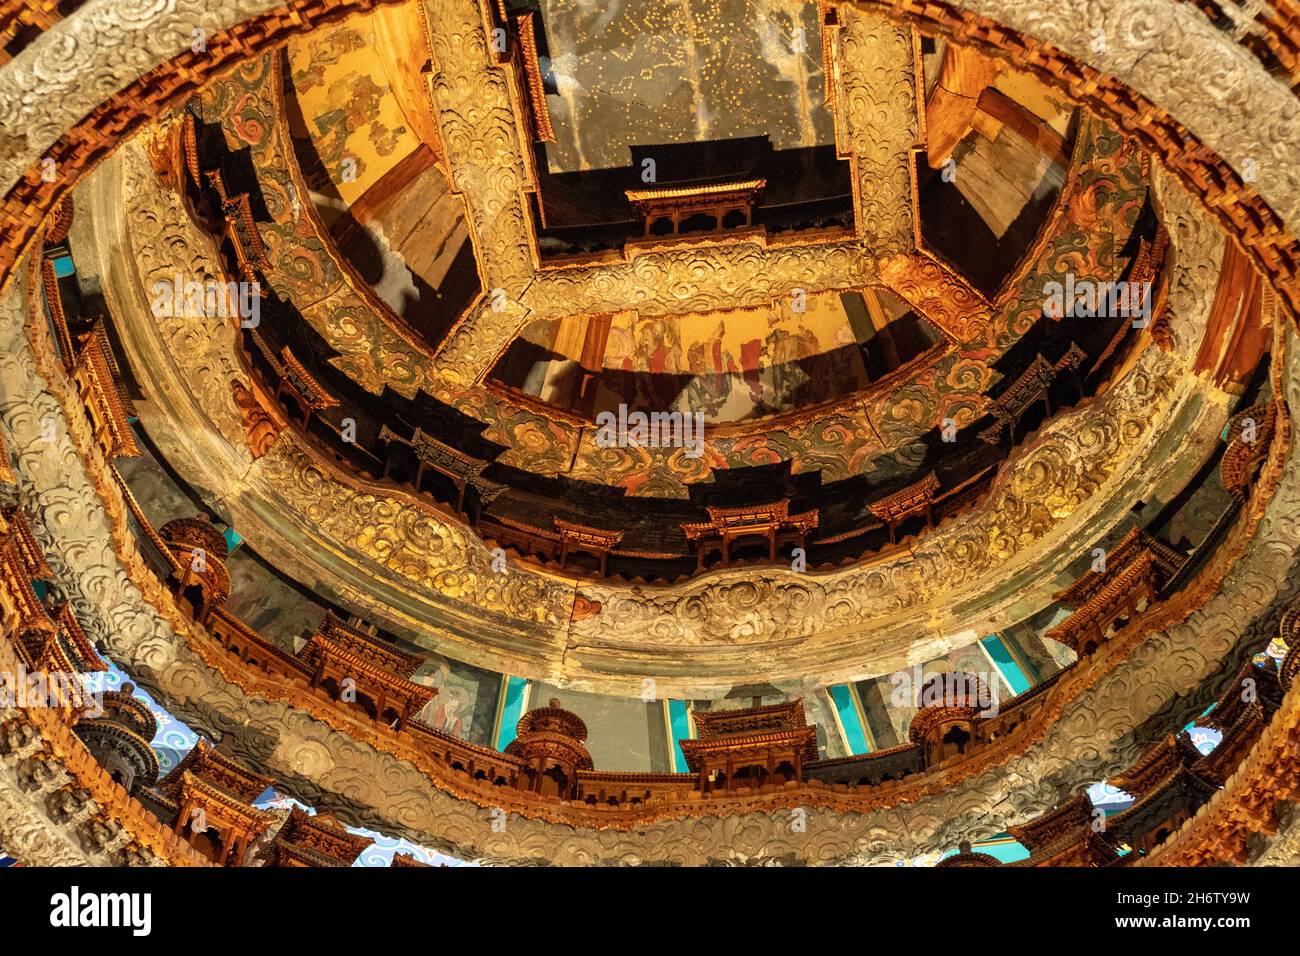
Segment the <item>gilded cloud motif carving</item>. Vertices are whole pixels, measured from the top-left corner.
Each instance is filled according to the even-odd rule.
[[[845,400],[827,409],[708,429],[703,459],[689,461],[667,449],[598,448],[594,430],[545,414],[461,376],[440,376],[436,364],[393,330],[393,318],[341,264],[307,211],[302,183],[283,158],[291,154],[270,58],[214,85],[205,96],[205,113],[225,121],[228,137],[254,151],[275,222],[260,225],[266,244],[281,265],[271,279],[277,291],[299,304],[304,317],[340,355],[333,361],[362,387],[378,393],[386,386],[406,396],[422,390],[486,424],[484,439],[506,446],[498,461],[504,465],[626,488],[628,494],[686,498],[692,483],[710,480],[713,470],[789,460],[797,472],[816,468],[829,482],[871,472],[886,480],[897,453],[950,417],[962,427],[983,413],[982,394],[996,379],[989,365],[1021,336],[1041,312],[1042,285],[1062,272],[1112,279],[1117,265],[1088,252],[1085,231],[1065,216],[1058,216],[1024,268],[1016,294],[993,306],[956,274],[928,254],[906,250],[881,257],[871,236],[859,242],[762,248],[755,242],[635,254],[628,263],[539,270],[519,300],[507,297],[499,314],[482,298],[465,324],[476,344],[486,340],[478,321],[503,321],[516,329],[525,316],[556,318],[621,302],[646,313],[708,309],[739,301],[769,302],[797,284],[809,291],[883,281],[951,338],[955,345],[901,383]],[[1146,193],[1144,167],[1136,150],[1101,123],[1085,123],[1075,176],[1078,190],[1116,230],[1131,230]],[[870,96],[900,99],[887,115],[910,115],[913,94],[910,36],[872,16],[855,25],[908,43],[894,51],[899,74]],[[915,130],[899,131],[888,167],[905,173]],[[851,70],[847,81],[874,90],[871,80]],[[910,218],[910,185],[899,209]],[[878,184],[870,201],[885,203]],[[911,235],[911,218],[896,230]],[[870,274],[853,271],[869,261]],[[868,31],[866,42],[885,42]],[[879,163],[873,176],[888,178]]]
[[[1259,530],[1236,542],[1231,576],[1198,607],[1134,642],[1131,654],[1076,696],[1057,696],[1060,719],[1000,763],[937,792],[910,791],[856,802],[821,793],[811,799],[805,831],[793,835],[778,802],[736,816],[663,820],[631,830],[587,828],[515,816],[501,833],[489,808],[454,794],[398,756],[348,736],[304,710],[248,693],[198,658],[172,601],[114,546],[112,522],[122,520],[120,507],[102,499],[105,464],[84,421],[63,422],[68,390],[49,354],[36,355],[22,333],[35,299],[21,274],[0,299],[0,420],[27,500],[38,510],[41,545],[89,632],[152,690],[204,729],[219,728],[242,759],[291,780],[300,797],[334,796],[344,817],[491,860],[581,863],[801,861],[877,863],[996,832],[1032,817],[1136,756],[1135,730],[1153,717],[1178,711],[1222,661],[1269,630],[1296,573],[1300,477],[1290,450],[1275,495],[1251,502]],[[794,629],[810,621],[832,628],[853,622],[871,602],[891,615],[914,605],[911,595],[1019,557],[1029,563],[1039,535],[1068,528],[1072,514],[1092,506],[1126,476],[1159,470],[1178,437],[1215,434],[1220,409],[1194,410],[1182,357],[1194,353],[1212,295],[1222,238],[1175,185],[1156,183],[1179,262],[1170,283],[1172,354],[1148,353],[1100,403],[1070,417],[1070,436],[1049,429],[1004,470],[987,508],[928,537],[908,562],[855,570],[824,593],[810,583],[714,577],[673,609],[642,591],[611,589],[631,620],[644,611],[655,641],[706,634],[714,650],[756,657],[762,639],[782,638],[792,651],[786,665],[801,666]],[[392,574],[526,616],[534,603],[559,601],[550,581],[500,584],[483,576],[482,551],[463,528],[405,500],[340,480],[287,434],[254,466],[244,452],[246,422],[229,392],[244,388],[230,326],[136,330],[136,348],[175,349],[186,378],[167,380],[194,425],[219,434],[234,449],[223,477],[234,475],[242,493],[310,497],[301,520],[323,525]],[[141,276],[165,275],[168,257],[204,276],[212,261],[192,241],[181,211],[162,205],[163,213],[128,218],[150,255]],[[1032,2],[1017,5],[975,4],[1077,46],[1080,14]],[[1119,56],[1138,62],[1164,7],[1142,3],[1140,19],[1105,18]],[[1220,60],[1188,62],[1157,49],[1143,65],[1186,85],[1197,69],[1226,84],[1230,102],[1243,91]],[[1243,122],[1214,98],[1192,99],[1196,127],[1221,130]],[[1276,366],[1292,408],[1298,405],[1294,339],[1290,336]],[[1236,129],[1244,151],[1256,137],[1288,144],[1286,117],[1266,131]],[[889,412],[906,425],[925,420],[911,395]],[[15,807],[25,846],[35,843],[30,815]],[[45,847],[54,859],[76,861],[82,855],[63,847]],[[191,5],[162,0],[161,9],[192,17]],[[672,646],[673,660],[691,662],[692,647]],[[945,375],[977,375],[969,359]],[[42,434],[50,420],[60,423],[55,444]],[[1108,464],[1103,457],[1121,447],[1129,460]],[[450,556],[462,546],[473,553],[458,567]],[[580,660],[586,651],[580,636],[567,651]],[[114,25],[107,48],[116,56],[120,40]],[[123,180],[148,195],[150,181]],[[1285,182],[1267,183],[1285,201]],[[1294,168],[1269,176],[1295,179]],[[79,58],[87,44],[70,45]]]

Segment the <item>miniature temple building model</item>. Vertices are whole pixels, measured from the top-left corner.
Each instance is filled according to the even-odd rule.
[[[177,579],[174,583],[175,591],[190,602],[198,619],[205,620],[210,610],[223,604],[229,596],[231,587],[229,574],[225,566],[229,548],[224,535],[207,518],[201,517],[174,519],[159,529],[159,534],[175,560]]]
[[[925,518],[925,525],[927,529],[933,525],[933,497],[939,486],[939,481],[933,472],[921,480],[867,506],[868,510],[877,518],[887,524],[890,544],[895,544],[897,528],[905,520],[915,515],[923,514]]]
[[[1097,823],[1102,812],[1095,809],[1087,796],[1080,795],[1030,822],[1008,828],[1009,834],[1030,851],[1032,863],[1037,866],[1103,866],[1112,864],[1120,857],[1115,848],[1103,835],[1103,827]]]
[[[213,863],[220,866],[246,866],[255,841],[274,823],[271,815],[252,806],[252,802],[273,784],[272,778],[252,772],[232,757],[202,740],[158,784],[150,797],[161,813],[172,820],[174,830]]]
[[[370,717],[395,728],[403,726],[435,696],[436,690],[411,681],[410,677],[422,662],[422,658],[401,652],[383,640],[343,623],[332,614],[327,614],[317,631],[299,653],[299,659],[311,672],[311,686],[324,688],[331,696],[347,700],[350,692],[355,694],[355,701]]]
[[[330,812],[324,811],[311,815],[296,807],[292,807],[288,818],[280,828],[264,854],[267,865],[277,867],[350,867],[371,842],[369,838],[349,833]]]
[[[553,796],[568,799],[573,795],[579,771],[592,770],[593,762],[584,744],[588,734],[586,724],[575,714],[562,708],[558,699],[551,699],[547,707],[529,711],[518,722],[516,739],[509,744],[505,752],[520,758],[524,761],[519,781],[520,787],[542,796]]]
[[[1089,654],[1132,617],[1157,599],[1162,589],[1178,572],[1187,559],[1183,554],[1139,528],[1133,528],[1107,556],[1104,571],[1086,571],[1075,583],[1055,594],[1054,598],[1074,608],[1075,612],[1046,635],[1070,647],[1081,657]]]
[[[456,488],[455,511],[463,514],[466,488],[472,486],[478,488],[482,473],[490,463],[458,450],[426,434],[417,427],[411,439],[404,439],[384,425],[380,432],[380,440],[388,444],[391,450],[393,445],[405,446],[413,452],[418,463],[414,485],[417,492],[422,491],[426,470],[431,470],[449,479]],[[384,477],[388,477],[392,464],[391,452],[385,462]]]
[[[637,206],[644,216],[646,237],[677,235],[694,232],[708,232],[724,229],[742,228],[751,225],[754,196],[767,185],[764,179],[699,186],[669,186],[640,190],[627,190],[627,200]]]
[[[223,177],[218,170],[207,170],[206,176],[211,187],[217,194],[220,212],[224,225],[223,236],[233,247],[239,267],[239,274],[242,281],[256,285],[258,273],[270,272],[272,268],[252,213],[249,195],[243,192],[232,195],[228,193]],[[256,294],[261,294],[260,287]]]
[[[1088,356],[1084,351],[1072,343],[1064,355],[1054,363],[1039,354],[1010,386],[995,399],[990,399],[988,411],[995,419],[995,423],[980,432],[980,438],[991,444],[998,444],[1005,429],[1009,431],[1011,442],[1015,444],[1017,428],[1024,413],[1037,404],[1042,404],[1049,418],[1054,412],[1051,396],[1051,388],[1057,377],[1067,372],[1074,373]]]
[[[20,650],[30,635],[40,634],[39,645],[44,646],[44,637],[54,633],[54,624],[33,587],[33,581],[53,579],[53,575],[23,513],[15,507],[0,512],[0,620],[4,633],[18,637]]]
[[[818,526],[818,511],[814,509],[794,515],[789,515],[789,499],[783,499],[770,504],[734,507],[707,506],[710,521],[681,524],[688,542],[695,545],[697,554],[697,569],[704,569],[707,554],[720,550],[723,567],[731,566],[733,542],[745,538],[759,537],[766,540],[768,547],[768,561],[776,562],[779,544],[790,542],[801,548],[805,546],[807,533]]]
[[[1255,404],[1233,415],[1226,429],[1228,441],[1221,460],[1220,469],[1224,487],[1238,500],[1244,501],[1272,444],[1276,428],[1278,409],[1277,402]]]
[[[554,523],[560,538],[560,563],[562,568],[567,567],[567,559],[571,553],[582,551],[596,557],[599,562],[599,572],[602,576],[606,575],[608,556],[623,538],[623,532],[602,530],[555,518]]]
[[[774,705],[737,710],[695,712],[693,716],[698,734],[698,738],[682,740],[680,744],[690,770],[697,775],[699,789],[704,793],[759,787],[766,783],[802,780],[804,764],[817,760],[816,728],[807,723],[802,698]]]
[[[994,701],[989,687],[975,674],[959,672],[944,672],[931,675],[920,691],[921,707],[913,717],[908,733],[911,742],[923,748],[925,766],[935,766],[952,757],[962,755],[982,737],[978,728],[979,721],[997,711],[991,705]],[[931,696],[937,699],[930,704]]]
[[[1135,803],[1110,822],[1110,830],[1135,850],[1143,852],[1162,842],[1218,790],[1222,782],[1205,773],[1205,760],[1184,732],[1168,737],[1145,753],[1139,762],[1111,780],[1113,785],[1134,795]]]
[[[69,686],[82,675],[103,672],[107,667],[82,629],[68,603],[55,606],[52,594],[47,591],[44,599],[38,596],[33,582],[50,580],[54,577],[22,511],[14,508],[0,511],[0,633],[12,642],[17,664],[32,674],[43,673],[44,704],[70,723],[81,716],[82,696],[80,686]]]
[[[158,729],[157,720],[143,702],[133,696],[134,686],[126,682],[119,691],[104,693],[102,700],[103,713],[98,716],[87,714],[75,723],[74,732],[84,741],[91,752],[117,783],[130,794],[140,788],[153,786],[157,779],[159,770],[158,759],[151,746],[151,741]]]
[[[936,863],[935,867],[952,868],[985,867],[1002,866],[1001,862],[990,854],[974,852],[970,841],[963,841],[959,846],[959,852]]]
[[[114,359],[102,319],[95,321],[90,330],[80,336],[78,354],[72,372],[73,381],[77,384],[79,397],[90,420],[96,440],[108,458],[139,456],[140,452],[130,427],[130,420],[135,414],[134,406],[121,380],[121,374]]]
[[[286,346],[282,350],[275,370],[281,375],[275,397],[277,401],[286,396],[294,401],[300,412],[303,429],[308,426],[314,414],[339,405],[339,400],[328,391],[302,364]]]
[[[1247,661],[1228,685],[1218,704],[1206,715],[1198,720],[1198,724],[1220,730],[1222,737],[1219,744],[1206,759],[1211,775],[1224,781],[1242,760],[1270,722],[1281,705],[1285,688],[1290,683],[1269,664],[1261,666]]]

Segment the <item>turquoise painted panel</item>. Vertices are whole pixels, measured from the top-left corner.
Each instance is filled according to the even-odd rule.
[[[503,705],[501,726],[497,742],[497,749],[502,752],[516,737],[516,726],[523,714],[524,698],[528,682],[526,678],[509,676],[505,692],[505,701]]]
[[[669,720],[672,736],[672,749],[673,771],[683,773],[688,771],[686,760],[679,741],[691,738],[691,728],[688,705],[686,701],[676,700],[668,700]]]
[[[858,710],[854,705],[851,687],[845,683],[828,688],[852,755],[868,754],[871,749]]]
[[[227,527],[224,534],[229,553],[233,554],[235,550],[239,547],[242,542],[242,537],[237,533],[233,527]]]
[[[1004,863],[1010,863],[1025,859],[1030,856],[1029,850],[1021,844],[1010,838],[996,839],[985,843],[974,844],[973,849],[978,852],[985,853],[994,857]]]
[[[1032,684],[1021,668],[1016,662],[999,635],[992,635],[983,639],[981,643],[995,664],[1004,681],[1011,689],[1013,694],[1018,695],[1027,691],[1031,688]]]

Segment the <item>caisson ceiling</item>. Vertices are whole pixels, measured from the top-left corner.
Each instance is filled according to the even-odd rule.
[[[352,863],[375,836],[418,856],[488,862],[1108,865],[1287,861],[1294,832],[1260,843],[1275,806],[1296,797],[1295,576],[1300,477],[1292,457],[1300,178],[1285,157],[1298,138],[1296,23],[1265,3],[1247,34],[1181,0],[1141,0],[1113,14],[1053,3],[697,3],[435,0],[206,4],[167,0],[134,17],[92,0],[46,15],[0,8],[3,187],[0,406],[4,667],[123,673],[150,696],[118,688],[94,721],[65,707],[0,710],[106,807],[105,834],[79,839],[32,800],[22,753],[0,754],[2,849],[24,862],[124,862],[172,863]],[[183,829],[187,813],[219,804],[242,808],[215,836]],[[1248,703],[1233,695],[1243,674],[1265,689]],[[186,726],[160,761],[159,727]],[[1097,807],[1112,820],[1103,838],[1088,826]]]

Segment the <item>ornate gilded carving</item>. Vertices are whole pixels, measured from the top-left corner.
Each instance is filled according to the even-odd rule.
[[[1152,642],[1158,645],[1147,662],[1135,663],[1135,667],[1154,667],[1150,660],[1157,659],[1168,669],[1161,671],[1162,685],[1135,705],[1144,713],[1154,712],[1147,705],[1170,699],[1175,684],[1185,685],[1198,664],[1184,660],[1169,660],[1169,652],[1175,648],[1191,657],[1206,653],[1220,653],[1235,635],[1226,633],[1238,625],[1242,614],[1258,612],[1263,599],[1276,593],[1279,556],[1290,547],[1286,536],[1295,541],[1293,512],[1280,511],[1284,518],[1275,523],[1285,525],[1280,536],[1278,529],[1265,524],[1261,542],[1251,553],[1256,555],[1262,550],[1268,554],[1257,567],[1247,567],[1235,572],[1228,598],[1216,595],[1214,607],[1205,609],[1218,617],[1197,617],[1199,644],[1188,642],[1189,635],[1156,635]],[[571,859],[598,856],[604,859],[615,858],[622,854],[641,854],[627,849],[626,838],[620,835],[605,836],[583,831],[555,841],[553,834],[538,834],[526,826],[521,833],[486,838],[483,844],[500,851],[526,854],[549,852],[542,847],[558,847],[554,855]],[[834,847],[843,848],[845,839],[855,841],[863,857],[887,855],[881,853],[881,844],[897,831],[879,818],[845,821],[840,819],[826,820],[813,813],[807,837],[796,849],[822,859],[828,858]],[[93,580],[116,579],[119,575],[97,571],[95,561],[105,555],[104,540],[93,535],[103,531],[103,520],[89,520],[83,524],[76,522],[50,522],[57,535],[63,536],[58,547],[60,555],[60,574],[76,575],[63,562],[70,558],[81,574],[95,575]],[[37,419],[26,408],[7,404],[4,413],[6,427],[13,429],[15,420],[22,424],[24,438],[20,445],[21,467],[25,480],[30,481],[33,468],[40,477],[43,493],[58,491],[57,483],[65,478],[57,468],[48,468],[32,440],[32,422]],[[931,808],[918,809],[909,819],[918,832],[933,833],[940,825],[939,820],[957,820],[967,815],[951,829],[970,829],[969,816],[984,811],[985,801],[993,801],[993,794],[980,801],[967,801],[964,805],[949,801],[942,809],[948,812],[948,817],[930,816]],[[775,825],[764,829],[761,820],[754,820],[757,829],[732,845],[735,854],[795,852],[790,836],[775,836]],[[335,753],[327,745],[303,746],[299,737],[293,741],[299,746],[293,757],[297,770],[313,779],[336,770]],[[660,830],[647,834],[647,839],[665,839],[664,845],[678,846],[680,856],[698,859],[699,832],[692,834],[692,828]],[[430,818],[415,807],[422,794],[394,786],[393,790],[404,826],[430,824]],[[346,754],[339,749],[339,758],[347,768],[329,781],[334,787],[359,783],[357,793],[375,794],[375,789],[365,787],[360,768],[361,758],[354,754]],[[86,614],[102,613],[107,617],[110,605],[104,603],[103,593],[83,581],[80,588]],[[1131,686],[1151,687],[1134,680],[1146,675],[1136,672],[1125,675],[1127,679],[1111,686],[1109,693],[1114,697],[1122,695],[1131,696]],[[1095,717],[1097,713],[1077,710],[1061,719],[1067,733],[1078,735],[1079,722]],[[1049,760],[1038,764],[1017,766],[1015,771],[1024,773],[1024,780],[1037,781],[1051,768]],[[64,508],[82,513],[93,496],[87,495],[78,500],[74,490],[71,504],[56,503],[48,500],[42,504],[54,510]],[[7,388],[12,382],[18,346],[11,352],[7,347],[0,373]],[[134,631],[119,631],[113,635],[114,647],[133,650],[141,635]],[[476,836],[482,837],[484,821],[471,813],[458,816],[455,822],[475,829]],[[283,723],[308,739],[313,730],[308,723],[290,715]],[[1281,505],[1293,509],[1297,503],[1293,483],[1286,483]],[[980,826],[994,824],[1009,811],[1003,809],[987,814]],[[217,712],[230,701],[214,699],[211,708]],[[1018,800],[1038,799],[1044,787],[1029,796],[1017,795]],[[385,784],[396,784],[401,772],[399,768]],[[1136,716],[1126,707],[1123,711],[1126,722]],[[276,759],[286,763],[289,759],[287,753],[280,753]],[[1070,737],[1057,737],[1057,743],[1070,744]],[[76,537],[81,535],[90,535],[91,545]],[[1219,626],[1224,619],[1232,623],[1227,629]],[[1059,753],[1073,752],[1069,746],[1062,746]],[[42,399],[47,410],[51,405],[47,396]],[[145,652],[159,656],[155,646]],[[430,804],[429,812],[436,812],[440,807]],[[125,601],[114,606],[120,609],[131,602]],[[33,399],[25,392],[22,400],[29,402]],[[61,450],[69,450],[65,439]],[[149,667],[149,658],[144,656],[145,666]],[[827,835],[833,830],[840,831],[834,836]],[[92,519],[102,517],[92,513]]]
[[[506,446],[499,463],[549,475],[566,473],[580,480],[623,486],[631,495],[689,497],[688,484],[708,480],[713,469],[789,460],[797,471],[818,469],[826,482],[868,472],[886,481],[899,466],[891,453],[949,418],[963,426],[979,415],[979,394],[994,381],[989,365],[1040,317],[1044,285],[1065,272],[1102,281],[1114,280],[1115,263],[1092,254],[1088,238],[1103,220],[1116,230],[1132,230],[1146,193],[1144,163],[1121,136],[1099,124],[1084,124],[1080,159],[1064,201],[1072,212],[1053,223],[1045,242],[1027,259],[1018,290],[993,312],[980,293],[928,253],[893,255],[880,265],[885,281],[954,343],[932,359],[825,408],[708,428],[703,457],[687,459],[680,449],[608,448],[596,444],[595,432],[549,410],[474,385],[459,386],[439,377],[386,309],[335,252],[321,225],[312,217],[300,176],[283,162],[290,151],[272,66],[265,62],[214,85],[205,96],[206,109],[226,118],[227,136],[252,149],[272,202],[274,223],[262,225],[268,244],[286,264],[271,277],[278,291],[301,305],[305,319],[342,355],[333,361],[363,387],[376,392],[385,385],[404,395],[420,388],[488,425],[483,437]],[[600,296],[625,296],[645,314],[655,308],[644,297],[660,295],[672,276],[649,267],[644,249],[616,289],[600,279]],[[719,260],[717,277],[705,279],[699,249],[673,250],[693,283],[768,282],[771,263]],[[544,314],[553,318],[573,313],[572,289]],[[700,305],[719,306],[738,293],[728,284]],[[796,273],[811,266],[795,264],[786,288],[810,288]],[[586,270],[624,269],[619,264],[564,269],[570,278]],[[543,269],[529,291],[560,274]],[[770,289],[754,301],[765,305],[783,290]],[[806,256],[832,247],[800,246]],[[676,304],[682,290],[676,286],[667,299]],[[322,298],[320,287],[334,290]]]
[[[485,812],[457,810],[458,802],[424,786],[416,789],[433,797],[417,796],[409,788],[415,782],[392,772],[377,772],[377,768],[364,768],[355,761],[364,754],[350,743],[342,750],[332,748],[288,709],[275,716],[281,744],[272,752],[252,750],[248,753],[260,764],[270,761],[298,778],[323,779],[331,790],[348,787],[347,805],[371,793],[389,808],[390,819],[401,819],[400,829],[415,834],[425,834],[438,846],[442,836],[436,836],[454,815],[458,826],[463,825],[486,837],[480,845],[482,852],[516,857],[540,854],[549,859],[570,860],[633,853],[637,859],[663,858],[651,850],[649,857],[641,847],[659,844],[674,846],[673,857],[686,862],[707,858],[716,851],[715,834],[704,818],[693,821],[665,821],[646,826],[636,844],[629,834],[616,831],[568,831],[572,836],[558,840],[547,824],[514,817],[507,836],[493,835]],[[1009,776],[1005,768],[968,778],[961,795],[951,790],[929,796],[923,806],[914,803],[910,828],[914,836],[946,822],[949,827],[941,839],[952,835],[952,821],[962,819],[958,832],[968,833],[1003,823],[999,814],[1021,813],[1046,791],[1057,792],[1050,784],[1030,796],[1024,787],[1001,811],[988,811],[984,803],[975,814],[957,810],[957,806],[971,807],[970,794],[979,793],[985,787],[993,788],[980,800],[1003,802],[998,795],[1012,781],[1045,779],[1051,772],[1042,758],[1048,754],[1076,773],[1095,774],[1101,769],[1086,762],[1075,766],[1068,762],[1077,758],[1078,726],[1097,728],[1106,724],[1094,711],[1072,717],[1066,715],[1049,729],[1042,749],[1033,748],[1035,764],[1013,766]],[[727,853],[740,857],[778,855],[789,852],[820,860],[838,859],[847,847],[855,846],[857,860],[886,858],[898,852],[895,827],[889,825],[887,808],[874,809],[854,818],[819,808],[837,803],[826,795],[801,794],[796,798],[810,806],[807,834],[792,846],[770,813],[757,813],[746,819],[759,827],[738,842],[726,837]],[[1244,610],[1226,616],[1220,608],[1208,607],[1192,616],[1200,623],[1192,634],[1182,627],[1146,638],[1157,643],[1178,640],[1200,648],[1203,653],[1216,654],[1237,639],[1222,626],[1222,621],[1245,621]],[[1233,572],[1234,579],[1210,603],[1224,599],[1266,604],[1278,586],[1272,568],[1253,572],[1243,565]],[[159,645],[148,639],[158,632],[156,624],[146,632],[117,629],[107,639],[121,656],[134,659],[137,653],[150,653]],[[4,417],[5,426],[11,430],[17,425],[23,429],[23,462],[30,466],[32,452],[40,453],[37,421],[10,403]],[[1127,674],[1111,680],[1111,699],[1126,712],[1136,703],[1143,708],[1163,706],[1164,697],[1153,693],[1136,700],[1128,690],[1133,675]],[[1258,527],[1269,540],[1259,542],[1253,553],[1278,554],[1278,546],[1295,547],[1290,528],[1266,521]],[[1300,503],[1300,482],[1289,472],[1283,492],[1273,497],[1271,507],[1297,508]],[[48,542],[58,556],[58,568],[69,557],[78,562],[95,559],[95,551],[80,545],[69,551],[53,538]],[[1172,694],[1182,681],[1198,679],[1184,667],[1174,666],[1158,684],[1148,679],[1145,686],[1166,688]],[[207,672],[172,656],[178,668],[169,668],[169,680],[206,680]],[[1130,658],[1119,667],[1158,667],[1181,658],[1166,651],[1144,656],[1140,664]],[[12,359],[0,365],[0,384],[8,393],[21,379],[15,379]],[[71,523],[63,521],[54,524],[64,535],[75,528],[78,535],[93,534],[94,521]],[[396,810],[400,807],[414,807],[410,800],[418,800],[429,808],[424,811]],[[95,619],[94,601],[82,607],[89,620]],[[1100,689],[1106,680],[1083,694],[1080,703]],[[232,738],[239,742],[238,722],[232,726]],[[1091,740],[1087,745],[1094,756],[1101,751]],[[8,339],[0,338],[6,344],[14,342],[11,321]],[[172,644],[170,654],[184,653],[182,648]],[[381,788],[363,782],[383,779]],[[82,450],[94,455],[93,445],[85,444]],[[1243,574],[1253,575],[1249,585],[1239,577]],[[16,342],[18,352],[25,348],[20,336]],[[234,700],[235,713],[245,713]],[[164,665],[164,659],[155,657],[155,664]],[[1197,654],[1195,660],[1205,662],[1207,658]],[[66,469],[54,473],[66,478]],[[149,665],[146,671],[162,673]],[[443,822],[434,824],[432,814]],[[201,699],[190,693],[190,701]],[[308,731],[306,739],[296,736]],[[74,576],[71,581],[85,580]]]
[[[958,633],[967,622],[942,623],[953,605],[931,581],[971,587],[986,569],[1032,565],[1053,536],[1098,514],[1116,515],[1108,498],[1094,494],[1109,472],[1075,471],[1075,445],[1087,449],[1081,460],[1100,461],[1122,449],[1132,449],[1126,470],[1141,460],[1140,447],[1157,447],[1166,426],[1217,433],[1215,403],[1201,408],[1199,423],[1179,425],[1166,421],[1200,383],[1180,380],[1167,406],[1156,397],[1172,384],[1179,359],[1144,356],[1125,387],[1138,389],[1129,411],[1112,420],[1108,413],[1131,399],[1107,399],[1082,417],[1066,417],[1045,443],[1008,473],[988,504],[943,528],[926,547],[858,572],[736,580],[721,576],[669,602],[653,590],[639,593],[624,587],[584,592],[603,607],[597,616],[570,622],[573,585],[511,566],[505,575],[486,574],[490,553],[456,523],[403,495],[335,481],[335,472],[292,436],[283,435],[277,461],[237,468],[239,493],[224,498],[240,527],[263,527],[258,498],[279,510],[306,490],[313,510],[298,510],[294,525],[324,546],[302,554],[301,540],[278,531],[252,532],[262,553],[308,561],[313,580],[333,580],[341,567],[379,568],[380,599],[349,588],[345,597],[359,609],[406,634],[417,614],[420,630],[469,661],[525,673],[552,674],[559,659],[579,677],[613,688],[640,679],[620,673],[630,639],[655,656],[677,643],[713,657],[721,676],[743,659],[740,649],[777,635],[820,634],[790,654],[791,673],[810,666],[829,675],[874,659],[887,670],[916,633]],[[141,367],[167,371],[149,389],[206,442],[219,433],[238,450],[245,445],[243,418],[228,397],[240,376],[234,359],[229,322],[198,331],[194,322],[165,322],[129,330],[127,348]],[[136,256],[148,281],[170,272],[158,250],[209,269],[203,243],[164,190],[163,212],[135,210],[136,202],[149,207],[148,172],[127,148],[123,154],[125,207],[147,245]],[[1178,334],[1193,350],[1214,275],[1195,258],[1180,256],[1170,308]],[[194,461],[179,434],[166,442],[169,456],[198,487],[222,487],[233,481],[208,455]],[[1195,249],[1214,252],[1216,239],[1197,214],[1173,228],[1197,237]],[[830,650],[853,637],[866,621],[881,628],[870,650],[845,642],[841,659]],[[779,613],[754,614],[754,603],[772,592],[789,601]],[[465,604],[478,594],[494,612],[481,627]],[[636,607],[647,615],[621,635],[610,628]],[[1130,186],[1116,191],[1134,216],[1139,200]],[[112,309],[127,318],[141,313],[126,300]],[[980,598],[989,609],[1008,596],[990,592]],[[1155,456],[1166,468],[1177,469],[1178,454]],[[1031,510],[1024,502],[1050,488],[1047,499]],[[1173,450],[1195,455],[1198,443],[1182,441]],[[537,607],[556,607],[554,618],[539,621]],[[312,516],[318,506],[328,517],[326,533]],[[1134,154],[1125,154],[1122,166],[1141,169]],[[715,680],[700,671],[697,686],[712,686]],[[1052,488],[1059,475],[1073,491]],[[1137,420],[1162,423],[1151,433]],[[174,425],[151,420],[151,432]],[[429,586],[446,581],[446,595]]]

